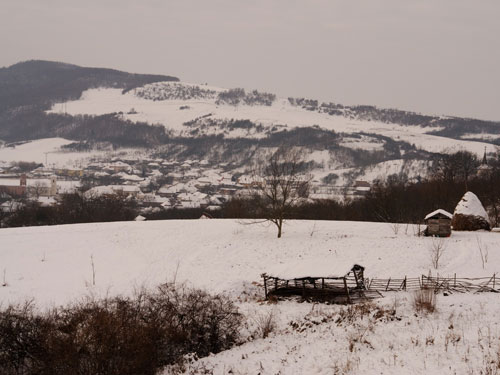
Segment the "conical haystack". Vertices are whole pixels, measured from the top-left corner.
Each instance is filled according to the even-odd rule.
[[[464,195],[456,207],[453,216],[452,222],[453,230],[473,231],[482,229],[486,230],[490,230],[489,218],[478,197],[473,193],[469,191]]]

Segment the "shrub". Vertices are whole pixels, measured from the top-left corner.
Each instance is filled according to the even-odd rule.
[[[39,313],[31,303],[8,307],[0,313],[0,374],[83,374],[129,375],[136,374],[153,375],[166,365],[177,363],[188,353],[200,357],[229,348],[238,341],[241,317],[233,303],[224,296],[213,296],[203,291],[170,285],[163,285],[153,292],[144,291],[132,298],[117,297],[112,299],[88,300],[44,313]]]
[[[47,340],[48,333],[54,328],[48,318],[40,316],[34,313],[34,304],[27,302],[21,305],[12,305],[0,312],[0,372],[5,375],[16,374],[27,374],[34,373],[41,367],[41,363],[47,355]]]

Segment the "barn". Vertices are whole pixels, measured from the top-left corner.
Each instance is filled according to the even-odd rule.
[[[317,300],[335,302],[345,302],[350,303],[361,298],[363,299],[368,298],[365,285],[364,272],[364,267],[358,264],[350,262],[330,262],[323,259],[312,259],[310,260],[300,260],[296,262],[281,264],[271,268],[262,274],[265,294],[265,298],[275,297],[300,296],[305,299]]]
[[[430,213],[425,217],[424,221],[427,226],[425,230],[425,236],[449,237],[451,234],[451,223],[453,216],[452,214],[442,209],[438,209]]]

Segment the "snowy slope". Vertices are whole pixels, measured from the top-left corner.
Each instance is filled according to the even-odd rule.
[[[14,161],[22,161],[42,163],[45,162],[45,154],[51,154],[51,158],[55,161],[64,163],[74,156],[69,153],[62,154],[60,147],[72,143],[72,141],[61,138],[47,138],[45,139],[30,141],[19,145],[8,147],[0,147],[0,160],[9,162]],[[56,153],[58,153],[56,157],[54,157]]]
[[[118,154],[125,155],[131,159],[140,159],[145,157],[144,151],[140,149],[129,149],[125,148],[118,151],[102,151],[96,150],[79,152],[64,150],[60,147],[73,143],[74,141],[62,138],[47,138],[37,140],[29,141],[13,146],[0,146],[0,162],[10,163],[20,161],[46,164],[51,167],[60,168],[64,167],[69,168],[80,168],[87,165],[92,158],[105,158],[109,160]]]
[[[397,277],[427,274],[431,266],[429,254],[433,239],[413,236],[418,228],[401,225],[396,236],[390,224],[381,223],[289,221],[285,227],[284,238],[277,240],[274,228],[261,225],[245,225],[233,220],[186,220],[180,221],[129,222],[6,229],[0,230],[0,267],[5,270],[9,287],[0,289],[0,299],[4,301],[33,297],[44,303],[61,303],[90,292],[105,293],[124,293],[142,285],[154,285],[175,278],[215,292],[225,291],[239,296],[250,283],[260,281],[260,276],[269,266],[314,258],[323,263],[356,262],[366,266],[366,277]],[[446,241],[447,249],[439,274],[467,276],[491,275],[500,269],[499,235],[495,233],[466,233],[456,232]],[[484,270],[477,248],[476,235],[489,250],[489,258]],[[91,287],[91,254],[94,260],[96,272],[96,287]]]
[[[435,240],[413,235],[418,228],[401,225],[397,235],[392,224],[375,223],[288,221],[283,239],[277,239],[274,228],[261,225],[248,225],[232,220],[187,220],[183,221],[130,222],[5,229],[0,230],[0,267],[4,272],[5,287],[0,287],[0,300],[4,304],[32,298],[41,306],[48,307],[87,296],[112,296],[169,281],[184,282],[214,292],[226,292],[236,300],[247,322],[241,332],[246,341],[242,346],[186,364],[185,374],[424,374],[493,374],[499,360],[500,330],[496,313],[500,307],[500,297],[493,293],[438,296],[437,312],[431,315],[415,314],[410,293],[386,293],[362,317],[343,306],[280,301],[276,305],[259,302],[264,291],[251,283],[259,282],[261,273],[273,267],[290,269],[287,265],[295,267],[298,273],[317,265],[324,271],[325,265],[332,264],[332,269],[356,261],[366,266],[366,277],[387,277],[418,276],[431,268],[429,250]],[[439,270],[432,270],[432,274],[466,276],[490,276],[500,268],[499,234],[486,232],[468,233],[461,232],[444,239],[446,248]],[[262,338],[259,328],[270,315],[275,327],[267,338]],[[479,242],[488,255],[484,268],[477,247]],[[92,261],[95,269],[95,285],[92,285]],[[174,373],[172,369],[165,369],[165,375]]]
[[[171,93],[174,87],[185,86],[189,88],[196,87],[201,90],[209,90],[216,93],[225,90],[223,89],[184,83],[172,83],[164,82],[150,85],[124,93],[118,89],[102,88],[87,90],[79,100],[55,104],[50,112],[58,113],[99,115],[120,112],[125,119],[163,125],[168,129],[179,135],[188,135],[191,129],[182,124],[207,115],[210,119],[241,120],[248,119],[263,126],[268,131],[276,126],[291,128],[317,125],[325,129],[352,134],[361,132],[378,134],[413,144],[420,149],[432,152],[450,152],[462,149],[482,155],[486,146],[488,152],[494,152],[497,147],[491,144],[472,140],[457,140],[425,133],[438,130],[438,128],[425,128],[418,126],[404,126],[373,121],[354,120],[347,117],[310,111],[301,107],[291,105],[287,99],[278,98],[271,106],[238,104],[237,106],[225,104],[216,104],[215,96],[210,94],[190,97],[186,99],[179,99]],[[247,134],[239,128],[224,134],[228,137],[261,137],[265,135],[263,132]],[[363,138],[346,143],[352,148],[375,149],[376,145],[368,144]],[[164,99],[154,92],[163,86],[168,99]],[[205,134],[220,134],[222,130],[212,126]]]
[[[11,162],[23,161],[28,162],[44,163],[47,161],[48,165],[59,167],[75,167],[82,164],[86,160],[93,156],[105,154],[102,152],[70,152],[61,150],[61,146],[74,142],[63,138],[47,138],[28,142],[12,147],[0,147],[0,161]]]

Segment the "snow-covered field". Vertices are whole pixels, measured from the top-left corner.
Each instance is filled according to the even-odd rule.
[[[105,154],[102,152],[72,152],[61,150],[62,146],[72,143],[73,141],[62,138],[45,138],[24,143],[19,145],[7,147],[0,147],[0,161],[7,162],[20,162],[18,161],[41,163],[47,163],[47,165],[58,167],[75,167],[80,165],[92,157],[101,154]]]
[[[412,277],[427,273],[432,268],[429,255],[433,239],[414,236],[417,227],[398,225],[396,235],[392,224],[380,223],[314,221],[290,221],[286,223],[284,238],[276,239],[275,229],[261,224],[247,225],[234,220],[181,220],[175,221],[126,222],[4,229],[0,230],[0,269],[5,270],[9,288],[0,288],[0,298],[10,301],[34,297],[42,303],[61,303],[91,291],[95,293],[126,293],[135,286],[154,285],[175,278],[215,292],[226,292],[238,296],[247,289],[252,282],[259,282],[261,274],[272,265],[306,259],[316,258],[325,263],[352,261],[365,265],[367,277]],[[442,275],[476,276],[491,275],[500,269],[500,234],[484,232],[480,233],[455,232],[451,238],[444,240],[447,248],[438,271]],[[483,269],[478,247],[478,239],[488,251],[488,261]],[[96,268],[96,286],[91,288],[91,255]]]
[[[263,271],[280,264],[309,262],[314,259],[321,264],[350,262],[364,264],[366,277],[415,277],[423,274],[469,276],[491,276],[500,269],[500,232],[454,232],[450,238],[444,239],[445,249],[438,271],[432,268],[430,250],[436,240],[415,236],[417,227],[384,223],[288,221],[283,238],[277,240],[274,227],[231,220],[186,220],[179,221],[124,222],[7,229],[0,230],[0,267],[7,286],[0,288],[0,301],[5,304],[33,298],[40,306],[49,307],[90,295],[100,296],[133,293],[134,289],[153,286],[166,281],[185,282],[212,292],[224,292],[238,300],[240,309],[249,319],[244,335],[255,337],[239,347],[194,362],[186,372],[193,373],[209,370],[216,374],[345,374],[483,374],[500,353],[500,327],[496,312],[500,307],[500,296],[492,293],[478,295],[460,294],[438,297],[437,312],[429,315],[414,313],[411,293],[389,293],[377,301],[366,316],[338,321],[347,307],[282,301],[274,305],[260,302],[263,292],[257,284]],[[276,328],[266,339],[254,333],[268,313],[274,316]],[[381,308],[395,313],[374,314]],[[486,256],[484,267],[479,247]],[[92,262],[95,270],[95,285],[93,285]]]
[[[404,126],[373,121],[361,121],[342,116],[335,116],[308,110],[297,106],[292,106],[287,99],[279,98],[270,106],[254,105],[239,105],[215,104],[215,97],[199,97],[184,100],[178,99],[154,100],[141,97],[136,94],[137,90],[146,91],[150,89],[152,96],[161,84],[168,93],[172,86],[197,87],[202,90],[208,89],[206,86],[183,83],[170,83],[166,82],[149,85],[123,94],[121,89],[101,88],[91,89],[84,92],[81,99],[64,103],[55,103],[50,112],[57,113],[102,115],[110,113],[123,112],[123,117],[132,121],[163,125],[178,134],[188,134],[190,129],[182,124],[209,114],[210,119],[241,120],[247,119],[270,128],[276,125],[291,128],[317,125],[322,128],[338,132],[351,133],[363,132],[383,135],[412,144],[421,149],[432,152],[455,151],[462,149],[482,155],[486,146],[488,152],[495,152],[496,146],[485,142],[469,140],[457,140],[424,133],[437,130],[437,128],[425,128],[417,126]],[[349,147],[373,150],[378,145],[369,143],[362,139],[352,140],[345,145]],[[235,129],[225,135],[229,137],[262,137],[264,133],[245,134],[242,129]],[[208,88],[217,92],[225,90],[218,88]],[[210,131],[220,131],[213,126]]]

